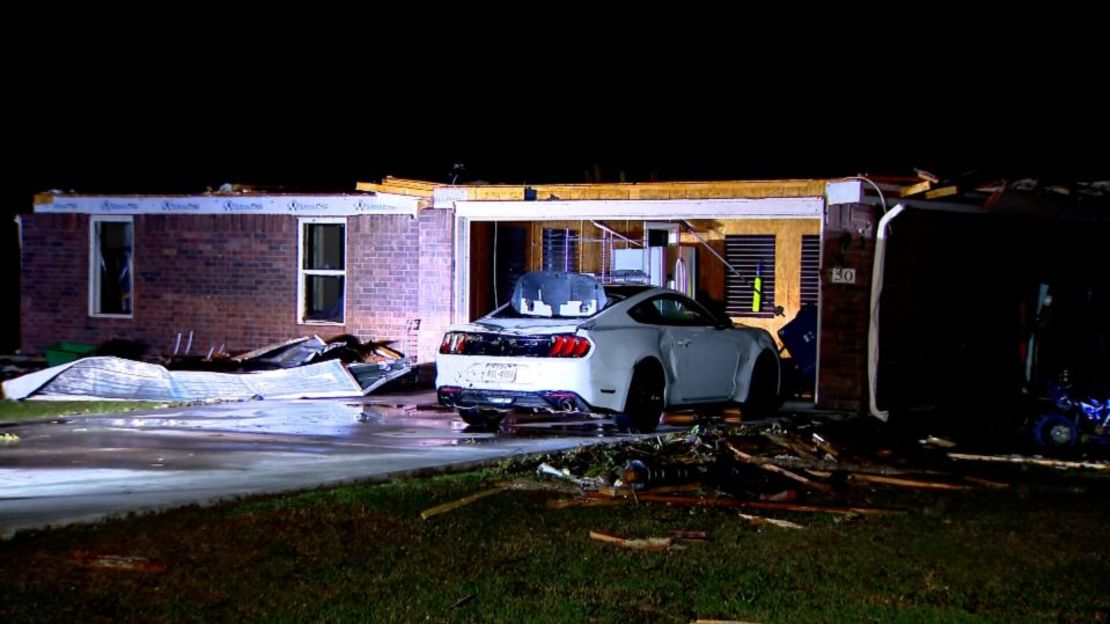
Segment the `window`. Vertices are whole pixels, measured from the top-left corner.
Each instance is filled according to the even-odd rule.
[[[576,230],[564,228],[543,228],[542,255],[542,267],[544,271],[554,271],[575,272],[579,271],[578,252],[578,234]]]
[[[725,290],[727,297],[727,312],[730,316],[772,318],[775,313],[775,235],[726,235],[726,259],[743,277],[739,277],[730,271],[725,272]]]
[[[638,322],[647,324],[662,325],[691,326],[710,326],[715,324],[713,317],[693,301],[679,297],[667,295],[654,298],[637,305],[627,313]]]
[[[312,218],[300,220],[299,272],[298,279],[299,323],[326,323],[343,324],[345,320],[345,290],[346,282],[345,259],[345,219]]]
[[[90,316],[131,317],[133,306],[133,218],[129,216],[92,216],[90,222],[90,271],[89,312]]]
[[[800,281],[801,285],[800,296],[801,305],[818,304],[820,281],[820,235],[802,235],[801,240],[801,270]]]

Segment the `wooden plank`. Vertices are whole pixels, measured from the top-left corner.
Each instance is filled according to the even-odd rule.
[[[908,186],[902,188],[900,192],[900,197],[907,197],[927,191],[931,188],[932,184],[929,180],[924,180],[924,181]]]
[[[627,549],[657,552],[666,551],[677,547],[673,545],[673,539],[669,537],[663,538],[651,538],[633,539],[623,538],[604,531],[591,530],[589,534],[591,539],[608,543]]]
[[[743,513],[739,513],[739,517],[757,526],[768,524],[782,528],[799,529],[805,529],[803,525],[784,520],[762,516],[747,514]]]
[[[874,483],[921,489],[958,490],[970,489],[970,486],[942,482],[914,480],[878,475],[854,474],[849,477],[849,480],[866,483]]]
[[[832,487],[826,484],[813,481],[803,476],[781,467],[768,463],[758,462],[755,457],[742,451],[737,448],[730,442],[726,442],[726,447],[743,462],[759,466],[761,468],[770,472],[776,473],[796,481],[812,489],[825,492],[832,491]]]
[[[636,501],[643,503],[660,503],[677,506],[711,507],[787,511],[814,513],[825,513],[847,515],[851,514],[870,515],[903,514],[903,510],[866,507],[823,505],[811,505],[772,501],[742,501],[730,498],[716,498],[641,494],[636,497]],[[603,500],[612,501],[621,499],[602,498],[593,500]]]
[[[536,190],[538,200],[546,199],[553,195],[563,200],[604,199],[683,199],[797,197],[824,197],[826,180],[822,179],[779,180],[654,182],[564,184],[527,185]],[[469,198],[479,200],[518,200],[523,198],[525,185],[450,185],[454,188],[467,190]],[[413,191],[424,191],[448,185],[425,181],[388,177],[380,184],[360,182],[355,185],[357,190],[379,190],[383,192],[401,192],[397,189],[407,188]]]
[[[935,199],[948,196],[956,195],[959,189],[955,186],[946,186],[948,187],[943,187],[932,190],[925,193],[925,199]]]
[[[600,507],[629,505],[633,502],[631,498],[617,497],[590,497],[586,498],[551,499],[546,502],[546,506],[550,509],[560,509],[586,507]]]
[[[1110,463],[1079,462],[1075,461],[1052,460],[1011,455],[1012,456],[996,455],[991,456],[959,453],[947,453],[948,457],[957,460],[1009,463],[1027,464],[1058,468],[1075,469],[1110,470]]]
[[[442,504],[428,509],[421,512],[421,518],[425,520],[429,518],[455,509],[464,506],[481,499],[505,491],[503,488],[490,488],[476,493],[458,500]]]

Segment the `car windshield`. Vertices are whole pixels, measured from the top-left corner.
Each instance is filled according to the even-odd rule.
[[[650,289],[652,286],[628,285],[605,286],[606,303],[602,310],[609,308],[623,300]],[[507,302],[486,316],[493,318],[572,318],[577,319],[588,318],[601,312],[601,309],[589,316],[576,315],[572,316],[562,316],[557,314],[550,316],[538,317],[534,315],[522,314]]]

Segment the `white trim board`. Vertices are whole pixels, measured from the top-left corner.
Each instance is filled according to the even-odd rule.
[[[614,200],[454,201],[456,216],[481,221],[522,221],[590,219],[642,219],[646,220],[673,219],[786,219],[821,218],[824,206],[824,197],[807,198],[638,200]]]
[[[419,210],[420,198],[384,193],[369,195],[275,195],[205,196],[148,196],[138,197],[118,196],[114,197],[100,196],[79,197],[71,196],[55,196],[51,201],[34,205],[34,212],[41,213],[117,214],[124,215],[147,214],[253,214],[311,216],[351,216],[363,214],[400,214],[415,216]]]

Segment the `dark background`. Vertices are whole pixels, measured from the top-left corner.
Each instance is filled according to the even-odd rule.
[[[850,60],[817,59],[779,71],[770,64],[753,67],[732,43],[712,53],[724,66],[655,55],[606,58],[599,53],[556,59],[523,55],[516,68],[482,64],[483,55],[510,62],[509,48],[488,49],[463,59],[457,47],[432,46],[426,38],[387,40],[350,38],[343,47],[286,45],[237,29],[218,46],[201,46],[201,38],[142,39],[133,30],[93,36],[85,27],[84,36],[70,41],[73,31],[55,31],[37,44],[55,46],[29,63],[18,41],[5,43],[13,61],[0,144],[5,164],[0,193],[0,280],[7,292],[0,307],[0,353],[18,347],[18,253],[13,215],[32,211],[32,194],[51,189],[89,193],[197,193],[229,181],[287,191],[342,192],[388,175],[448,182],[455,162],[465,165],[459,182],[522,183],[595,181],[652,180],[800,178],[870,174],[912,175],[915,166],[947,178],[978,170],[982,177],[1033,178],[1066,184],[1075,180],[1110,179],[1110,134],[1105,99],[1097,94],[1096,45],[1074,53],[1085,62],[1055,65],[1032,51],[1021,57],[1033,64],[1010,65],[1007,48],[988,51],[986,61],[960,60],[959,64],[930,56],[923,64],[896,63],[872,43],[848,43]],[[398,45],[426,45],[429,67],[410,68]],[[866,47],[873,56],[853,55]]]

